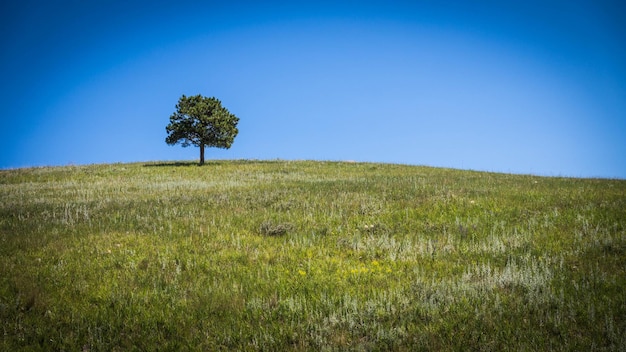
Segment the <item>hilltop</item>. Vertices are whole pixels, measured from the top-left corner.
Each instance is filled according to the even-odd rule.
[[[325,350],[621,350],[626,344],[626,181],[515,175],[389,164],[298,161],[210,161],[202,167],[190,162],[121,164],[0,170],[0,319],[5,330],[0,340],[1,350],[37,349],[62,350]]]

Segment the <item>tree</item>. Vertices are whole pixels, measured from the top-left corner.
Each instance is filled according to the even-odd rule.
[[[238,133],[237,125],[240,120],[221,105],[221,101],[213,97],[209,98],[198,95],[187,97],[183,94],[176,106],[176,112],[170,116],[170,123],[165,127],[168,134],[165,141],[169,145],[174,145],[180,142],[183,147],[194,145],[200,147],[200,165],[204,165],[204,149],[206,146],[220,148],[229,149]]]

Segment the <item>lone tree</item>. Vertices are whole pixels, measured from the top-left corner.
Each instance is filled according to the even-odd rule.
[[[180,142],[183,147],[194,145],[200,147],[200,165],[204,165],[204,146],[229,149],[238,133],[237,125],[240,120],[221,105],[221,101],[213,97],[209,98],[198,95],[187,97],[183,94],[176,106],[176,112],[170,116],[170,123],[165,127],[168,134],[165,142],[169,145],[174,145]]]

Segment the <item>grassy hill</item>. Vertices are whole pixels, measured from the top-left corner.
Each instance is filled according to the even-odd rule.
[[[447,350],[624,350],[626,346],[626,180],[550,178],[383,164],[297,161],[218,161],[200,167],[190,163],[92,165],[0,171],[0,350],[33,349],[87,351],[144,350]]]

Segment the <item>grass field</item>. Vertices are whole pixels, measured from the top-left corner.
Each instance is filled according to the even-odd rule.
[[[200,167],[192,163],[120,164],[8,170],[0,171],[0,350],[120,351],[125,350],[429,350],[564,350],[581,351],[626,350],[626,180],[551,178],[384,164],[298,161],[214,161]]]

